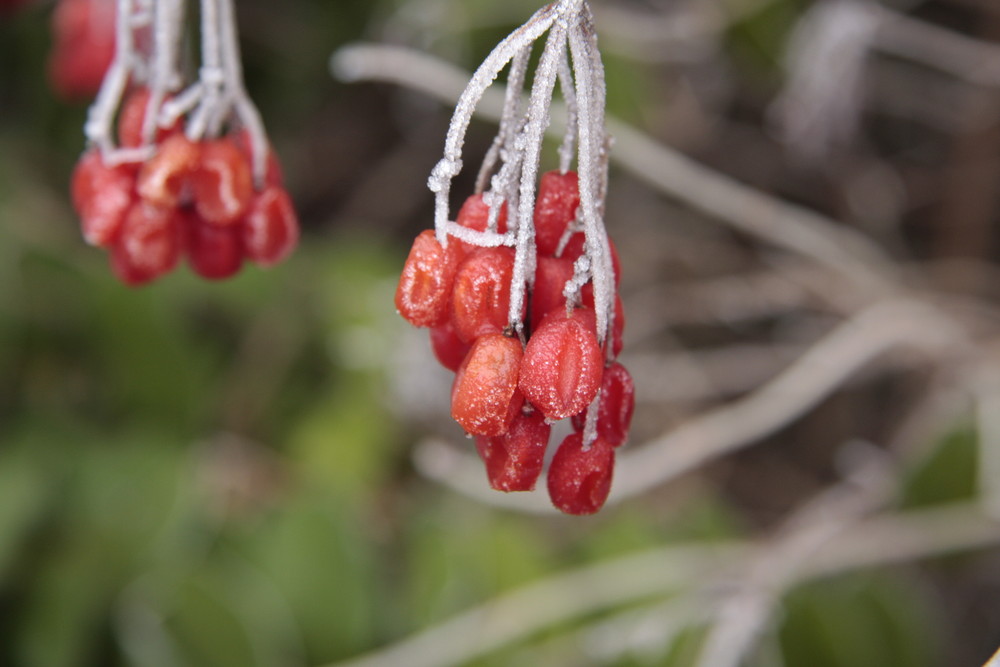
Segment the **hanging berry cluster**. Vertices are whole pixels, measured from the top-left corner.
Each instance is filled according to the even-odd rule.
[[[238,273],[245,259],[266,267],[282,261],[296,245],[299,232],[297,216],[282,181],[281,171],[268,143],[258,112],[244,90],[232,0],[200,0],[201,66],[196,80],[186,87],[178,67],[187,0],[117,0],[116,53],[84,128],[89,146],[77,164],[70,187],[85,241],[108,250],[114,274],[127,285],[143,285],[171,271],[184,255],[193,271],[206,279],[222,279]]]
[[[394,301],[400,313],[414,326],[429,327],[432,347],[440,363],[456,373],[452,391],[451,415],[475,440],[492,488],[504,491],[532,491],[544,467],[551,423],[570,417],[574,432],[561,442],[548,464],[547,487],[555,507],[569,514],[591,514],[602,508],[610,489],[616,448],[626,440],[634,404],[633,381],[618,361],[624,317],[617,291],[618,261],[602,222],[607,176],[607,141],[604,126],[604,76],[589,6],[582,0],[565,0],[546,6],[495,48],[472,78],[456,106],[443,157],[428,180],[435,197],[435,229],[419,234],[405,263]],[[508,87],[498,134],[479,171],[475,193],[467,199],[453,222],[449,218],[450,182],[462,169],[461,150],[474,108],[497,75],[509,64]],[[542,140],[550,120],[551,100],[557,80],[567,104],[567,127],[559,154],[561,168],[538,177]],[[521,109],[529,59],[536,39],[549,32],[533,77],[527,109]],[[575,152],[577,171],[570,171]]]

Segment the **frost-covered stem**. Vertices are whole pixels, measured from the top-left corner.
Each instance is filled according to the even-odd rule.
[[[484,191],[498,159],[506,160],[512,147],[512,141],[521,129],[519,109],[527,70],[528,61],[531,51],[531,44],[516,52],[509,69],[507,86],[499,130],[483,162],[477,177],[475,190],[478,194]]]
[[[457,102],[446,139],[444,156],[434,168],[428,180],[428,187],[435,195],[435,228],[438,241],[447,245],[447,224],[449,220],[449,200],[451,179],[462,169],[461,155],[466,132],[479,101],[500,72],[519,50],[531,45],[537,38],[548,30],[556,16],[554,5],[547,5],[534,14],[530,20],[512,33],[497,45],[472,76],[468,84]]]
[[[253,171],[256,187],[261,188],[264,182],[269,149],[265,129],[258,110],[247,93],[244,86],[236,19],[232,0],[219,0],[221,12],[223,65],[229,96],[234,106],[237,117],[249,135],[253,156]]]
[[[584,225],[586,255],[590,261],[591,278],[593,282],[598,338],[602,344],[609,333],[613,315],[614,281],[609,244],[600,215],[601,204],[599,198],[603,183],[601,154],[604,143],[604,75],[591,18],[588,12],[577,17],[578,29],[570,31],[569,42],[576,82],[576,90],[579,108],[579,135],[578,158],[580,204],[578,216]]]
[[[559,149],[560,164],[559,168],[560,172],[565,174],[570,168],[573,158],[575,140],[578,133],[578,109],[573,77],[565,52],[560,62],[559,77],[559,83],[566,107],[566,129],[563,140]]]
[[[220,40],[220,16],[218,0],[201,0],[201,33],[202,61],[199,73],[202,95],[198,106],[192,115],[187,127],[187,136],[193,140],[201,140],[206,133],[220,105],[225,78],[222,68],[222,60]]]
[[[178,68],[178,54],[184,15],[184,0],[157,0],[154,7],[153,26],[153,61],[149,82],[150,96],[143,121],[142,134],[143,145],[151,145],[154,141],[158,124],[163,120],[160,115],[160,110],[168,93],[172,92],[180,86],[181,80]]]
[[[523,323],[521,316],[525,300],[527,284],[534,272],[534,250],[535,236],[533,223],[536,182],[544,136],[550,121],[549,113],[559,64],[560,51],[565,52],[567,35],[567,22],[561,17],[552,26],[535,73],[527,115],[528,121],[522,133],[525,140],[524,156],[521,171],[516,233],[517,237],[515,257],[512,280],[508,321],[519,335],[523,333]]]
[[[111,129],[129,78],[131,61],[133,58],[134,46],[132,18],[133,14],[133,0],[118,0],[115,33],[116,48],[113,60],[105,76],[96,100],[90,108],[84,130],[87,139],[99,148],[106,161],[110,161],[115,147]]]

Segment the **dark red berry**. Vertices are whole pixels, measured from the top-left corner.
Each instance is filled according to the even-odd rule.
[[[541,176],[534,212],[535,238],[538,254],[551,256],[555,254],[560,240],[568,225],[575,217],[579,202],[578,176],[576,172],[570,171],[563,173],[552,171]]]
[[[530,414],[520,414],[516,417],[505,435],[492,437],[476,436],[477,448],[486,465],[488,478],[492,488],[502,491],[532,491],[543,468],[545,455],[551,428],[540,413],[534,412]]]
[[[463,342],[455,332],[450,320],[439,326],[430,328],[430,339],[433,353],[440,363],[446,368],[454,372],[458,370],[471,348],[471,344]]]
[[[565,285],[574,276],[574,267],[572,261],[560,258],[541,256],[537,258],[537,266],[531,296],[531,317],[530,321],[533,328],[537,327],[545,315],[558,308],[566,306],[566,298],[564,294]]]
[[[624,365],[616,362],[605,369],[601,386],[596,427],[598,435],[614,447],[624,444],[627,439],[635,404],[634,382]],[[580,432],[584,429],[586,416],[585,412],[572,417],[573,426]]]
[[[550,498],[556,507],[567,514],[578,515],[592,514],[600,510],[609,495],[614,466],[614,448],[600,436],[588,447],[583,447],[583,433],[573,433],[565,438],[557,450],[550,464],[547,481]]]
[[[119,144],[123,147],[138,147],[143,145],[143,129],[151,94],[149,89],[143,86],[132,91],[125,100],[118,118],[118,136]],[[153,142],[160,142],[171,134],[181,131],[182,127],[182,122],[178,119],[171,128],[157,128],[154,133]]]
[[[243,256],[242,241],[239,228],[230,226],[225,227],[204,222],[193,212],[187,215],[187,242],[188,262],[194,272],[204,278],[211,280],[220,280],[236,274],[242,268]]]

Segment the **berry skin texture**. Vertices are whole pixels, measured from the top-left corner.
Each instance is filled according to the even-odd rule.
[[[134,199],[133,192],[135,179],[128,167],[108,167],[104,163],[98,150],[90,150],[81,157],[74,170],[71,183],[71,194],[74,207],[81,220],[82,235],[88,244],[103,247],[112,244],[116,239],[125,216]]]
[[[471,349],[471,345],[460,340],[456,333],[450,321],[439,326],[430,328],[430,338],[433,354],[444,367],[453,372],[457,372],[466,356]]]
[[[551,256],[555,254],[560,240],[568,225],[575,217],[579,202],[579,188],[577,172],[571,171],[565,172],[550,171],[541,176],[534,213],[535,237],[537,250],[539,255]]]
[[[562,512],[573,515],[584,515],[593,514],[600,510],[609,495],[614,466],[614,448],[599,435],[587,449],[583,445],[583,434],[575,433],[566,437],[557,450],[551,462],[547,479],[548,491],[552,502]]]
[[[586,309],[576,309],[568,316],[564,310],[557,309],[545,317],[528,341],[521,366],[519,386],[525,397],[549,419],[557,420],[579,413],[589,405],[600,387],[603,368],[603,356],[594,332],[593,313]]]
[[[635,402],[634,380],[622,364],[615,362],[605,369],[601,387],[596,426],[598,435],[614,448],[626,443],[634,410]],[[572,417],[573,427],[578,431],[584,430],[586,412]]]
[[[519,369],[523,355],[520,340],[499,334],[488,334],[477,339],[456,375],[452,392],[452,416],[470,435],[499,436],[505,434],[522,407],[524,397],[517,389]]]
[[[137,185],[138,194],[147,203],[165,208],[176,207],[181,204],[191,176],[199,165],[200,157],[200,146],[181,133],[170,136],[161,144],[157,153],[144,164],[140,170]]]
[[[175,210],[159,208],[137,201],[130,208],[124,218],[119,236],[111,251],[111,265],[116,276],[127,285],[134,286],[145,284],[172,270],[178,262],[182,248],[182,221]]]
[[[197,214],[192,213],[187,215],[187,240],[188,262],[193,271],[203,278],[210,280],[219,280],[227,278],[235,274],[241,269],[243,258],[242,242],[239,227],[223,227],[207,223],[198,218]]]
[[[496,490],[508,492],[533,490],[543,468],[545,455],[551,429],[540,413],[520,414],[516,417],[505,435],[493,437],[476,436],[477,449],[486,466],[487,474],[491,487]]]
[[[402,316],[414,326],[431,327],[443,325],[449,317],[449,301],[461,251],[458,243],[450,243],[444,248],[437,240],[433,230],[426,230],[417,236],[404,266],[395,297],[395,305]]]
[[[243,251],[247,258],[262,266],[272,266],[282,261],[294,250],[299,238],[299,227],[297,215],[287,192],[281,186],[269,185],[254,197],[240,227]]]
[[[254,192],[251,170],[247,158],[230,138],[202,141],[199,162],[190,179],[195,209],[205,222],[218,225],[230,225],[238,222],[250,205]]]
[[[509,247],[479,248],[464,260],[459,267],[455,277],[452,295],[452,322],[459,339],[470,342],[485,334],[502,332],[507,325],[510,305],[510,290],[514,267],[514,251]]]

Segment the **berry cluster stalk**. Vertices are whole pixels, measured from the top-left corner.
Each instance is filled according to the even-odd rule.
[[[509,329],[524,339],[523,315],[526,293],[535,271],[535,234],[533,216],[543,137],[549,124],[552,95],[558,80],[569,111],[567,130],[559,151],[560,171],[568,172],[575,152],[580,183],[580,205],[577,218],[564,237],[581,230],[585,233],[585,249],[575,265],[575,275],[566,287],[568,305],[579,303],[579,291],[586,282],[593,282],[598,338],[602,344],[613,327],[615,289],[610,248],[602,221],[607,177],[607,138],[604,125],[605,83],[590,8],[584,0],[564,0],[545,6],[497,46],[474,73],[456,106],[446,139],[444,155],[430,175],[428,186],[435,194],[435,228],[438,241],[447,245],[449,235],[482,248],[503,245],[515,248],[514,276],[510,288]],[[490,223],[485,231],[473,230],[453,222],[449,211],[450,183],[463,167],[462,150],[466,133],[475,109],[485,92],[509,63],[508,87],[500,129],[480,168],[476,187],[490,207]],[[521,100],[533,43],[548,33],[532,82],[527,108],[522,112]],[[504,201],[511,210],[512,230],[498,234],[495,222]]]

